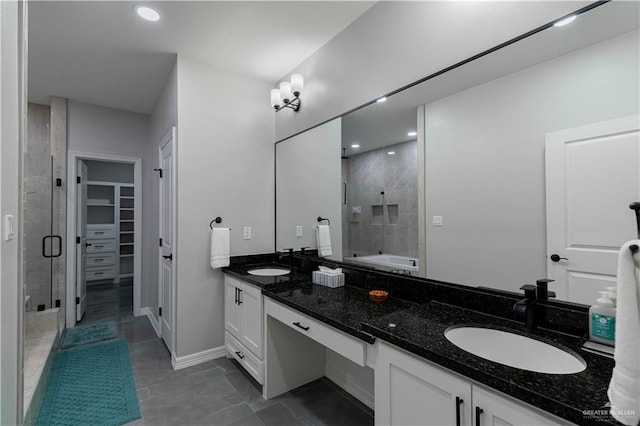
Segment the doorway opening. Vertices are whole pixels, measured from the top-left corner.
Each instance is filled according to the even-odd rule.
[[[66,317],[67,327],[110,320],[118,321],[140,315],[141,306],[141,237],[142,221],[141,158],[75,152],[69,151],[69,180],[77,183],[69,188],[67,225],[69,230],[68,237],[68,255],[67,304]]]

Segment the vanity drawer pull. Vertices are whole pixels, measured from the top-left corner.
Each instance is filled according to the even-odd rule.
[[[484,411],[483,409],[482,409],[478,406],[476,406],[475,409],[475,414],[476,422],[475,420],[476,426],[481,426],[481,422],[480,417]]]
[[[244,359],[246,357],[239,351],[235,351],[235,353],[240,359]]]
[[[460,407],[464,401],[462,398],[458,397],[456,397],[456,426],[460,426],[461,425],[460,418]]]
[[[306,331],[307,331],[311,328],[308,326],[306,327],[301,325],[300,322],[293,322],[293,326],[294,325]]]
[[[94,259],[94,261],[95,263],[99,263],[104,262],[105,259],[103,258],[98,258]]]

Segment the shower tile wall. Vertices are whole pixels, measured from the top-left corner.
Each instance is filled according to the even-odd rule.
[[[352,155],[346,161],[346,181],[350,188],[355,185],[362,187],[360,200],[356,202],[361,204],[361,213],[353,213],[351,204],[343,206],[346,220],[347,235],[344,254],[349,257],[355,252],[359,254],[382,252],[418,258],[418,220],[417,141],[410,141],[357,155]],[[382,208],[372,206],[381,206],[384,210],[384,227],[379,216],[375,215]],[[380,191],[381,187],[384,191],[384,205]],[[388,151],[394,151],[395,155],[388,155]]]

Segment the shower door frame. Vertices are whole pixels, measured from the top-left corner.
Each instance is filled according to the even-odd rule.
[[[142,243],[142,157],[116,155],[70,150],[68,154],[67,182],[75,182],[78,175],[78,160],[86,160],[112,162],[132,164],[134,168],[134,268],[133,291],[133,316],[139,316],[145,314],[141,306]],[[66,309],[65,316],[67,329],[76,325],[76,305],[75,301],[76,289],[76,247],[77,225],[76,220],[77,186],[75,183],[67,187],[67,267],[66,298]]]

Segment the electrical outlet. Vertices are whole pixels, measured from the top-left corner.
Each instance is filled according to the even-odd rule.
[[[244,227],[243,230],[243,238],[246,240],[250,240],[251,238],[251,227]]]
[[[299,225],[297,226],[296,227],[296,237],[302,237],[303,235],[303,227]]]
[[[441,216],[433,216],[433,225],[436,226],[443,226],[443,217]]]

